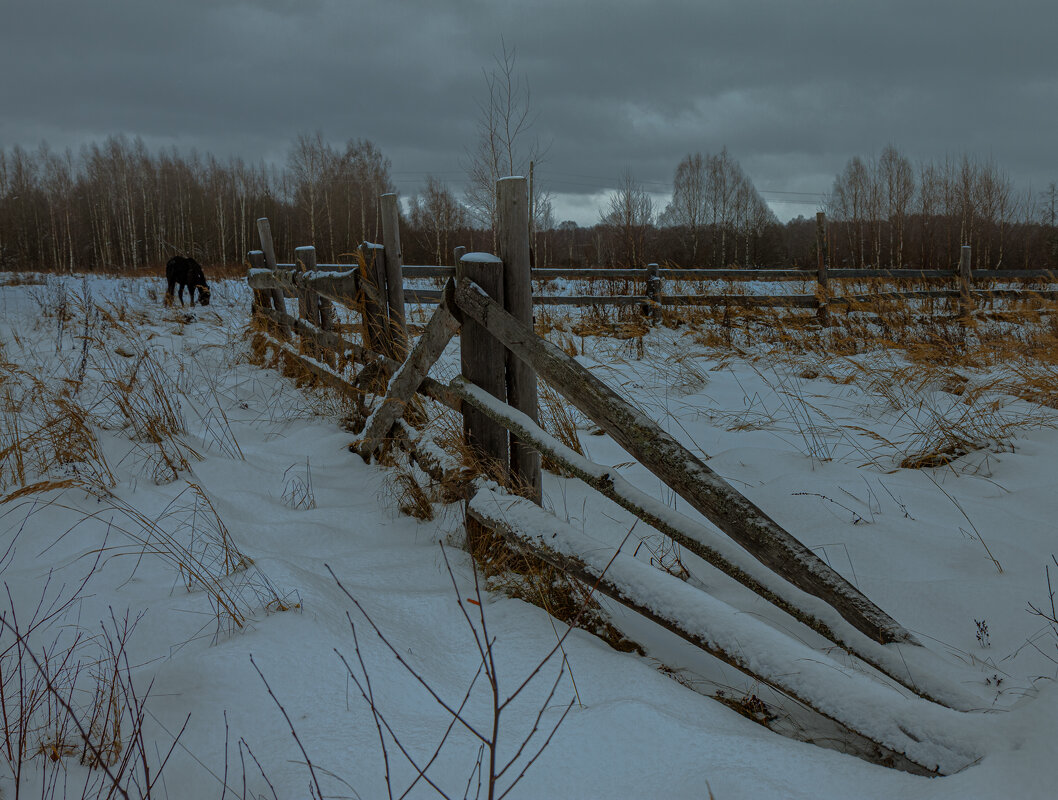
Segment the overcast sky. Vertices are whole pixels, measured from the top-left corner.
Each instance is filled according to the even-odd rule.
[[[874,155],[891,142],[915,162],[965,153],[996,160],[1024,190],[1058,180],[1058,2],[1051,0],[886,1],[622,0],[376,0],[3,0],[0,27],[0,147],[77,146],[116,133],[142,137],[151,148],[163,145],[283,163],[296,134],[318,130],[337,146],[352,138],[369,138],[390,158],[397,187],[407,197],[432,173],[459,191],[485,88],[482,70],[492,67],[503,38],[517,54],[517,72],[529,81],[537,117],[534,132],[549,148],[536,180],[554,193],[556,217],[593,225],[606,194],[626,170],[661,198],[681,157],[727,146],[781,219],[812,213],[849,157]]]

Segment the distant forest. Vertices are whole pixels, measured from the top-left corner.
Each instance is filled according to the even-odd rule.
[[[82,147],[78,153],[16,147],[0,150],[0,269],[127,272],[159,268],[175,253],[192,255],[208,267],[238,265],[257,244],[255,219],[269,217],[280,260],[290,259],[295,246],[314,244],[321,263],[347,263],[359,241],[381,241],[378,195],[393,190],[390,162],[370,140],[351,140],[341,149],[308,134],[297,137],[282,167],[168,149],[151,153],[141,141],[118,136]],[[916,165],[889,146],[878,157],[853,157],[836,177],[825,205],[830,266],[954,268],[961,244],[972,245],[975,268],[1058,268],[1058,187],[1052,182],[1043,192],[1017,188],[1001,167],[966,156]],[[816,264],[816,219],[799,217],[784,224],[778,221],[736,161],[724,149],[715,154],[690,153],[674,170],[671,201],[660,209],[632,175],[623,176],[594,226],[554,220],[546,190],[535,197],[533,244],[536,265],[635,266],[653,262],[679,267],[808,267]],[[432,176],[405,206],[401,232],[405,264],[451,264],[453,247],[492,250],[488,218]]]

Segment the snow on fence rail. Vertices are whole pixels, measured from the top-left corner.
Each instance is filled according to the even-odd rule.
[[[362,435],[352,448],[369,461],[388,440],[402,439],[414,456],[434,457],[436,449],[424,437],[412,442],[413,395],[419,393],[463,414],[465,442],[509,488],[475,481],[468,504],[468,523],[479,525],[602,591],[732,666],[803,703],[877,747],[882,758],[912,771],[948,773],[970,764],[980,753],[958,737],[960,716],[977,702],[938,676],[953,674],[953,666],[925,648],[904,628],[695,455],[564,352],[533,332],[532,277],[584,272],[530,269],[526,181],[507,177],[497,183],[499,218],[498,255],[457,251],[457,265],[436,295],[436,310],[414,343],[409,341],[403,307],[415,294],[404,287],[403,278],[434,268],[402,266],[394,195],[382,195],[384,246],[363,244],[357,266],[336,272],[317,266],[313,248],[297,248],[294,265],[277,264],[267,220],[259,220],[262,249],[250,254],[255,314],[266,329],[255,334],[266,344],[361,403]],[[732,632],[740,613],[724,611],[724,622],[711,616],[718,602],[698,588],[650,578],[624,554],[611,574],[571,533],[549,545],[564,527],[541,507],[540,453],[546,453],[574,475],[861,662],[857,668],[834,665],[846,681],[839,699],[824,692],[825,678],[807,667],[801,651],[813,652],[777,629],[748,634],[741,644]],[[538,375],[713,524],[714,528],[673,511],[604,468],[568,450],[539,427],[536,391]],[[652,265],[645,270],[592,270],[614,279],[645,277],[648,294],[624,299],[647,304],[648,313],[674,299],[660,295],[660,281],[672,272]],[[462,375],[446,385],[427,376],[431,366],[458,334]],[[360,344],[339,334],[330,303],[345,305],[360,313]],[[961,263],[960,310],[968,315],[968,248]],[[334,369],[338,358],[362,365],[351,380]],[[298,297],[298,317],[286,313],[284,292]],[[369,414],[361,399],[367,393],[378,398]],[[753,653],[742,646],[752,641],[768,652]],[[891,714],[861,712],[885,704]],[[822,267],[813,277],[829,280]]]

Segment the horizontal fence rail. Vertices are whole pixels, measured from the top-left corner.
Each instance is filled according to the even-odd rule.
[[[818,282],[816,270],[744,269],[592,269],[547,267],[531,269],[531,280],[544,283],[558,280],[648,283],[651,278],[677,282]],[[810,309],[821,307],[818,294],[755,295],[708,293],[690,294],[662,294],[655,295],[533,294],[532,304],[542,306],[649,306],[654,304],[665,307],[695,306],[699,307],[788,308]],[[282,289],[292,294],[299,289],[309,289],[337,302],[348,302],[358,288],[358,266],[347,264],[319,264],[310,272],[298,272],[295,264],[276,264],[276,271],[265,269],[251,270],[250,286],[260,289]],[[836,281],[861,281],[865,280],[927,282],[962,281],[956,271],[899,269],[827,269],[826,279]],[[961,287],[950,289],[910,289],[850,295],[828,294],[824,304],[839,307],[908,299],[957,299],[965,290]],[[1016,282],[1033,282],[1043,285],[1058,285],[1058,275],[1053,270],[972,270],[968,280],[989,284]],[[972,298],[1014,299],[1032,297],[1050,301],[1058,300],[1058,290],[964,287]],[[404,280],[447,279],[456,276],[453,267],[404,264],[401,273]],[[404,285],[404,303],[431,305],[441,302],[441,290]]]
[[[656,275],[663,280],[705,281],[710,280],[739,281],[817,281],[816,269],[718,268],[657,268]],[[543,267],[531,269],[531,276],[534,281],[566,280],[646,280],[652,272],[647,268],[584,268]],[[835,280],[866,279],[909,280],[950,280],[960,277],[955,270],[939,270],[852,268],[827,269],[827,277]],[[971,270],[972,280],[1004,282],[1014,280],[1033,280],[1049,283],[1058,282],[1058,271],[1044,269],[1001,269],[997,270]],[[402,274],[405,279],[446,279],[455,275],[455,267],[423,265],[403,265]],[[338,272],[356,269],[358,264],[317,264],[316,271]],[[295,268],[295,264],[279,263],[276,268],[289,270]]]

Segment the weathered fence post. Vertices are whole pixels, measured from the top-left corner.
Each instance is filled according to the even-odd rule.
[[[386,294],[388,302],[389,332],[394,358],[402,361],[407,352],[407,340],[402,269],[403,264],[400,237],[398,199],[395,193],[380,195],[381,215],[384,251],[384,268],[386,276]]]
[[[507,386],[505,376],[506,348],[475,320],[465,320],[460,338],[462,375],[468,381],[482,388],[501,402],[506,402]],[[491,467],[501,474],[491,476],[504,482],[508,472],[510,460],[508,433],[505,428],[474,409],[464,408],[464,434],[467,442],[482,459],[487,470]],[[466,278],[475,283],[496,301],[502,303],[504,295],[504,280],[503,265],[499,257],[484,253],[466,253],[456,263],[456,280]]]
[[[817,226],[816,235],[817,263],[817,293],[819,297],[819,303],[817,315],[824,325],[829,324],[829,310],[827,301],[829,294],[827,263],[826,217],[824,212],[817,212],[816,217]]]
[[[647,265],[647,275],[645,288],[647,297],[649,302],[644,308],[644,312],[655,324],[661,317],[661,280],[658,274],[659,265],[656,263],[651,263]]]
[[[958,272],[960,286],[959,309],[959,319],[964,324],[970,323],[973,305],[970,287],[971,271],[971,247],[964,244],[961,248]]]
[[[532,328],[533,324],[533,306],[530,255],[530,224],[527,185],[525,177],[505,177],[496,182],[498,228],[497,233],[498,256],[502,262],[503,276],[503,290],[502,301],[506,310],[515,318]],[[506,354],[507,403],[538,423],[538,391],[536,370],[508,350]],[[511,472],[519,491],[539,505],[542,497],[541,470],[541,456],[535,449],[512,434],[510,440]]]
[[[365,242],[359,246],[364,266],[361,282],[364,295],[363,332],[365,345],[368,349],[389,357],[393,355],[390,344],[387,304],[386,281],[382,252],[383,248],[379,245]]]
[[[310,289],[303,289],[298,293],[299,313],[299,318],[307,321],[314,326],[319,326],[318,294]],[[316,251],[314,246],[300,246],[295,249],[295,270],[303,273],[316,271]],[[302,337],[300,341],[300,350],[314,358],[318,358],[320,354],[314,343]]]
[[[316,295],[317,309],[317,319],[313,320],[314,324],[318,324],[321,329],[325,331],[330,331],[334,330],[335,324],[335,317],[334,304],[331,299],[317,293]],[[327,271],[334,271],[334,267],[330,267]]]
[[[253,289],[253,308],[272,308],[271,293],[264,290]],[[259,250],[253,250],[248,253],[247,257],[250,264],[251,268],[260,269],[265,268],[265,257],[263,251]]]
[[[299,317],[308,321],[314,325],[319,325],[318,296],[316,292],[310,289],[306,289],[299,294]],[[301,272],[315,272],[317,260],[315,246],[302,246],[295,248],[295,269]]]
[[[258,218],[257,225],[264,255],[266,268],[274,271],[277,267],[277,263],[269,220],[265,218]],[[285,298],[283,291],[275,287],[271,292],[272,302],[276,310],[286,314]],[[280,323],[280,329],[285,334],[289,334],[290,330],[289,325],[285,323]]]
[[[334,328],[334,309],[333,302],[328,298],[318,296],[319,326],[326,331],[332,331]]]

